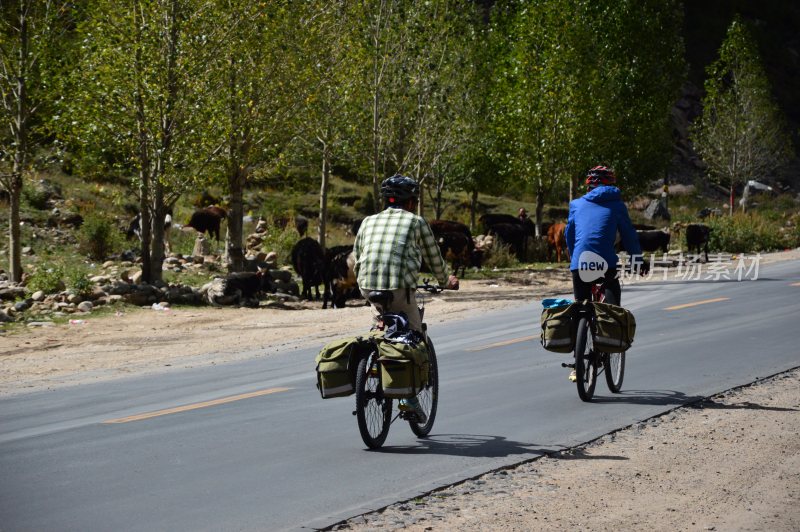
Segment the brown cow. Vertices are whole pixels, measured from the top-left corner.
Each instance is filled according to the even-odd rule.
[[[568,255],[565,236],[566,224],[558,222],[560,223],[555,223],[549,227],[547,232],[548,254],[548,261],[552,263],[552,253],[555,249],[557,262],[561,262],[562,252],[568,260]]]

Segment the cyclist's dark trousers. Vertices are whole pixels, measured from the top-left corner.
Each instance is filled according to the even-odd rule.
[[[606,303],[621,305],[621,287],[617,275],[617,269],[612,269],[605,273]],[[581,281],[579,274],[579,270],[571,270],[572,276],[574,297],[575,301],[591,300],[591,290],[593,283]]]

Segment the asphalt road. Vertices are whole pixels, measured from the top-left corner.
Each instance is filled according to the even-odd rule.
[[[298,350],[245,362],[19,396],[0,400],[0,527],[1,531],[272,530],[319,527],[489,470],[577,444],[696,399],[800,365],[800,263],[786,262],[761,267],[757,281],[647,283],[625,287],[623,302],[638,318],[637,338],[628,356],[623,394],[611,395],[601,377],[593,404],[582,403],[560,364],[568,356],[545,352],[538,343],[539,301],[522,302],[520,307],[463,321],[431,325],[430,333],[437,346],[441,378],[439,412],[431,438],[419,441],[402,421],[395,422],[382,451],[366,451],[357,431],[353,397],[322,401],[315,387],[314,350]]]

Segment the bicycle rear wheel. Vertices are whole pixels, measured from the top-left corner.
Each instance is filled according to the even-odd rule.
[[[372,353],[367,357],[363,358],[358,364],[356,376],[356,415],[361,438],[370,449],[380,448],[386,440],[391,422],[392,400],[384,397],[380,382],[380,370],[377,360],[377,353]]]
[[[606,354],[605,373],[606,382],[610,391],[613,393],[620,393],[624,376],[625,364],[625,352],[620,353],[610,353]]]
[[[575,360],[576,382],[580,398],[586,402],[591,401],[595,389],[597,372],[596,357],[593,348],[593,344],[589,321],[585,316],[579,319],[575,351]]]
[[[409,419],[409,424],[412,431],[417,437],[422,438],[426,437],[430,432],[434,423],[438,405],[438,390],[439,386],[438,375],[438,365],[434,347],[429,337],[426,341],[429,353],[429,369],[428,382],[417,396],[420,405],[427,416],[427,421],[423,425]]]

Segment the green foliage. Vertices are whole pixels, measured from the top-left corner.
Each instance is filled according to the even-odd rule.
[[[490,252],[483,262],[483,268],[491,270],[496,268],[499,269],[517,267],[519,266],[519,262],[515,254],[508,245],[498,244]]]
[[[28,186],[22,190],[22,196],[26,203],[32,208],[39,210],[44,210],[48,208],[48,195],[47,191],[41,188]]]
[[[497,83],[493,87],[491,111],[494,133],[499,141],[495,151],[502,172],[526,181],[535,188],[537,195],[547,196],[552,189],[563,195],[571,180],[596,164],[615,166],[627,188],[662,176],[669,160],[670,131],[669,116],[684,74],[681,7],[679,2],[607,0],[602,2],[547,0],[504,12],[494,27]]]
[[[703,115],[693,126],[692,139],[697,150],[707,165],[712,178],[733,187],[749,179],[759,179],[769,174],[785,162],[790,155],[790,139],[785,129],[784,119],[772,96],[770,86],[762,65],[757,46],[745,24],[737,17],[730,26],[720,51],[719,59],[707,68],[708,77],[705,85],[706,95],[703,100]]]
[[[41,291],[47,294],[57,292],[65,288],[64,277],[64,269],[61,265],[53,263],[44,263],[32,272],[26,283],[26,287],[32,292]]]
[[[92,213],[87,215],[77,234],[80,252],[87,254],[92,259],[100,261],[104,260],[112,253],[118,249],[121,243],[119,233],[113,221],[101,214],[96,213]]]
[[[782,225],[756,213],[738,213],[731,216],[722,216],[709,219],[707,225],[712,229],[709,239],[709,248],[713,250],[735,253],[751,253],[765,251],[781,250],[800,245],[796,234],[786,230]]]
[[[74,267],[67,270],[64,276],[67,288],[78,295],[85,296],[92,293],[94,285],[90,280],[87,271],[83,268]]]
[[[354,209],[359,213],[365,216],[375,214],[373,193],[370,190],[366,195],[356,200],[353,205]]]
[[[288,224],[283,228],[273,222],[275,220],[268,220],[267,230],[262,245],[262,251],[267,252],[273,251],[277,253],[278,257],[278,264],[291,264],[291,250],[298,239],[298,235],[292,224]]]
[[[544,238],[531,238],[529,242],[527,250],[526,262],[545,262],[549,259],[547,255],[548,249],[547,240]],[[555,254],[553,254],[553,260],[555,260]]]

